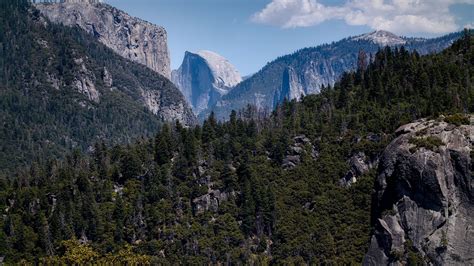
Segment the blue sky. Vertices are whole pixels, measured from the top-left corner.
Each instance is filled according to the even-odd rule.
[[[466,25],[473,25],[474,9],[474,0],[324,0],[132,0],[106,0],[106,2],[135,16],[165,27],[168,33],[168,41],[173,69],[178,68],[181,63],[185,51],[211,50],[220,54],[234,64],[243,76],[256,72],[268,62],[279,56],[293,52],[301,48],[332,42],[351,35],[357,35],[379,29],[385,29],[401,35],[430,37],[437,36],[460,29]]]

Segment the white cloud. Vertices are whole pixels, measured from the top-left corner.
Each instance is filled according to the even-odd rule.
[[[398,34],[413,33],[444,33],[458,30],[460,27],[456,24],[455,15],[451,13],[450,8],[453,4],[462,3],[470,5],[474,5],[474,0],[347,0],[344,4],[336,6],[331,6],[325,5],[316,0],[272,0],[265,8],[252,16],[252,21],[259,23],[278,26],[285,28],[307,27],[320,24],[325,21],[336,19],[343,20],[349,25],[363,25],[368,26],[373,29],[391,31]]]

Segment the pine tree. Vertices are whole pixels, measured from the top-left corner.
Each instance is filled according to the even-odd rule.
[[[125,215],[124,204],[123,200],[121,196],[116,196],[116,200],[114,209],[113,214],[113,218],[115,222],[115,226],[114,239],[116,243],[121,243],[124,239],[124,233],[123,231],[125,219]]]
[[[238,189],[238,177],[235,171],[230,163],[228,163],[224,168],[224,170],[221,176],[222,176],[222,180],[224,184],[225,189],[228,191],[232,191]]]
[[[242,203],[241,210],[242,224],[241,226],[243,231],[246,235],[250,235],[253,231],[255,227],[255,220],[256,204],[253,195],[251,184],[249,179],[245,179],[242,192]]]
[[[134,150],[128,150],[121,159],[120,171],[122,175],[120,182],[123,183],[128,179],[135,178],[141,175],[141,163],[138,157],[138,156]]]
[[[167,124],[165,124],[162,128],[159,134],[158,133],[155,139],[155,162],[160,166],[164,164],[169,163],[173,155],[172,142],[171,130]]]
[[[208,119],[204,121],[202,131],[202,139],[203,143],[210,143],[216,136],[216,132],[217,122],[215,118],[214,112],[211,112]]]

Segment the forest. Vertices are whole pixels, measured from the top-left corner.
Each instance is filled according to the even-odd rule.
[[[474,112],[474,85],[472,79],[474,68],[474,39],[471,32],[465,31],[464,36],[440,54],[421,56],[416,52],[410,53],[402,47],[380,49],[371,63],[360,59],[357,71],[346,73],[334,86],[322,88],[321,93],[304,97],[300,102],[286,101],[268,116],[262,116],[253,106],[233,113],[226,122],[219,122],[212,113],[201,126],[186,127],[178,122],[160,125],[154,137],[142,137],[127,145],[110,145],[108,139],[98,140],[89,151],[73,150],[62,160],[47,155],[34,159],[30,166],[0,177],[0,256],[8,263],[62,263],[213,264],[360,264],[368,247],[371,230],[371,196],[376,168],[360,176],[352,186],[340,186],[340,180],[350,169],[348,159],[355,154],[362,153],[375,160],[393,138],[396,127],[420,118],[446,116],[449,123],[463,123],[463,114]],[[21,5],[9,5],[9,9],[29,8]],[[0,65],[9,63],[0,58]],[[4,37],[0,35],[0,49]]]

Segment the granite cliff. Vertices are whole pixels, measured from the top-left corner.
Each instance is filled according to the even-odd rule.
[[[211,51],[200,51],[196,53],[186,52],[182,64],[179,69],[172,71],[172,82],[181,90],[188,102],[193,108],[195,114],[199,114],[206,109],[213,106],[223,95],[227,94],[230,89],[242,81],[240,74],[232,64],[225,58]]]
[[[164,28],[131,16],[124,12],[111,6],[96,0],[63,0],[58,3],[42,2],[36,3],[36,8],[52,22],[62,24],[68,26],[77,26],[89,33],[102,43],[124,58],[143,64],[158,73],[170,79],[171,77],[170,60],[167,43],[167,33]]]
[[[446,119],[430,120],[420,120],[401,127],[395,132],[398,136],[385,150],[381,157],[375,187],[376,191],[373,202],[373,220],[375,231],[372,236],[369,250],[364,260],[364,265],[402,265],[408,263],[412,265],[472,265],[474,261],[474,183],[473,172],[474,116],[470,116],[470,126],[466,120],[463,125]]]

